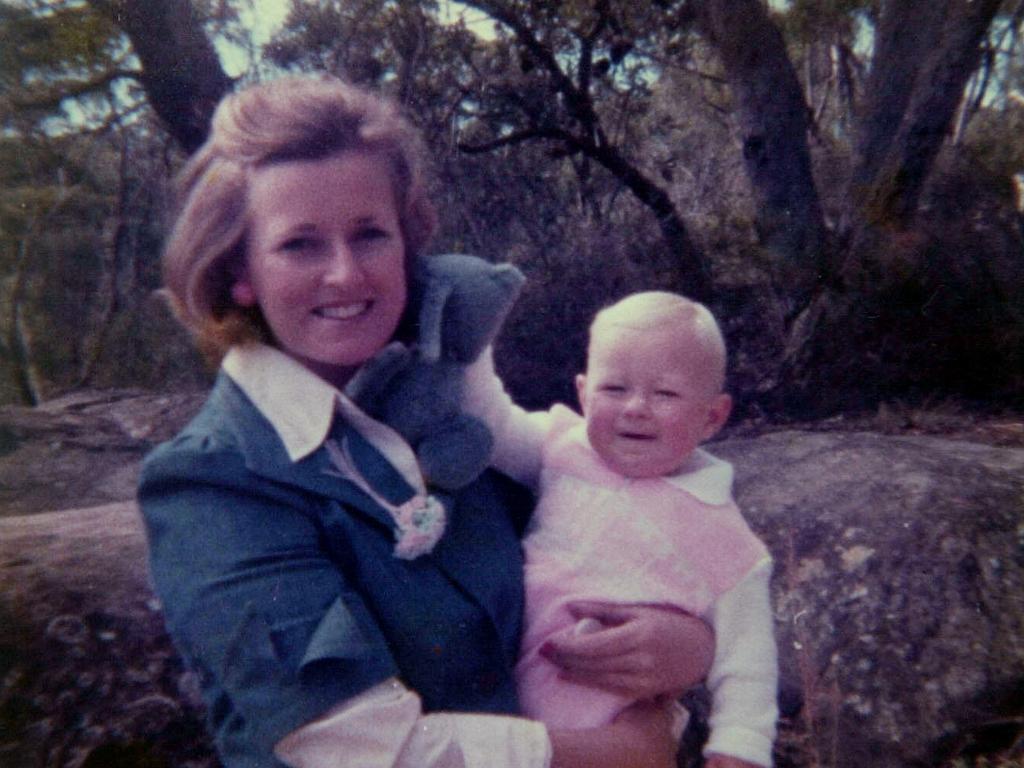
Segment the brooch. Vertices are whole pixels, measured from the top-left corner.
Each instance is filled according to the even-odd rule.
[[[432,495],[416,495],[411,499],[394,509],[393,513],[397,527],[395,531],[396,544],[393,554],[400,559],[412,560],[424,554],[431,552],[444,533],[446,525],[445,509],[440,501]]]

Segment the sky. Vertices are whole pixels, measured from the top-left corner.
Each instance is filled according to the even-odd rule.
[[[266,41],[273,32],[283,23],[291,4],[290,0],[251,0],[255,14],[243,14],[243,18],[254,30],[257,34],[257,40],[262,43]]]
[[[249,0],[253,10],[241,12],[242,21],[253,30],[256,44],[262,46],[267,42],[283,23],[291,6],[291,0]],[[466,7],[455,0],[442,0],[440,4],[442,21],[453,23],[462,17],[468,28],[480,35],[488,38],[492,36],[491,28],[493,24],[483,13]],[[221,40],[215,43],[226,71],[231,76],[238,76],[248,67],[246,53]]]

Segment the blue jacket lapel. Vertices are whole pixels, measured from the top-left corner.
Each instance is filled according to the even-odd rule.
[[[255,407],[242,391],[225,375],[221,373],[210,397],[210,403],[227,416],[235,431],[236,438],[245,458],[246,465],[253,473],[280,483],[291,485],[322,496],[335,499],[357,510],[390,530],[394,527],[391,515],[351,483],[331,473],[332,466],[325,450],[321,448],[298,462],[292,462],[280,439],[270,423]]]

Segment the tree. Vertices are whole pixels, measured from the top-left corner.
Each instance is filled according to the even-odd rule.
[[[119,373],[135,368],[133,357],[126,353],[125,339],[147,327],[147,320],[134,315],[159,281],[153,266],[159,249],[159,227],[170,163],[167,137],[149,117],[138,64],[130,44],[116,23],[83,2],[13,1],[0,3],[0,34],[7,43],[0,54],[0,80],[4,85],[0,105],[4,128],[0,149],[0,274],[4,300],[0,326],[7,396],[32,404],[62,389],[104,379],[112,358],[117,358]]]
[[[143,69],[135,75],[143,85],[150,105],[163,121],[169,131],[187,152],[193,151],[201,145],[208,132],[213,109],[232,84],[224,70],[193,6],[188,0],[89,0],[90,5],[116,23],[129,38]]]
[[[877,30],[876,50],[867,86],[865,107],[860,125],[852,191],[858,214],[865,224],[907,225],[916,215],[918,201],[938,153],[950,132],[968,80],[977,67],[982,54],[981,44],[1001,4],[1001,0],[910,0],[884,3]]]

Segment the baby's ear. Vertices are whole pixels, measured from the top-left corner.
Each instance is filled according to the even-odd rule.
[[[717,434],[727,421],[731,413],[733,402],[731,396],[725,393],[720,393],[713,398],[708,411],[707,419],[702,440],[707,440]]]
[[[587,409],[586,398],[586,375],[583,373],[579,373],[575,378],[575,383],[577,392],[577,396],[581,411],[585,417]]]

